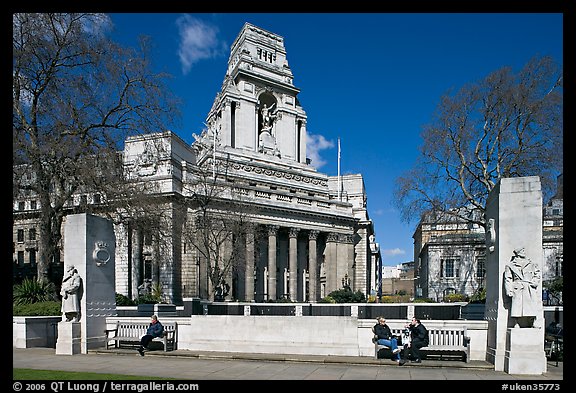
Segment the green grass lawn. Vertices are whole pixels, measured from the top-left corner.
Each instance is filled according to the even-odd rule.
[[[13,368],[13,380],[170,380],[174,378],[167,378],[157,377],[116,374],[110,374],[86,372],[55,371],[51,370],[39,370],[23,368]]]

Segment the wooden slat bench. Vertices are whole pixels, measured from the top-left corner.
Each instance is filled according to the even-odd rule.
[[[113,346],[115,348],[120,348],[125,345],[134,346],[139,345],[141,337],[146,334],[146,331],[149,325],[149,322],[123,322],[117,321],[115,329],[105,329],[106,339],[106,350]],[[177,322],[161,322],[164,328],[164,335],[161,337],[156,337],[151,341],[162,342],[164,349],[164,351],[175,350],[176,346],[177,330]]]
[[[453,328],[434,328],[428,329],[429,339],[429,345],[420,349],[423,354],[439,356],[441,360],[445,357],[452,357],[457,356],[461,358],[466,362],[470,362],[470,339],[467,334],[467,328],[464,326]],[[380,349],[391,349],[386,346],[375,343],[375,358],[378,359],[378,353]],[[403,329],[391,329],[393,336],[402,336]]]

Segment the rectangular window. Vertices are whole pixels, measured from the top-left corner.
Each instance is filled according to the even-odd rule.
[[[36,210],[37,208],[37,201],[34,200],[30,202],[30,206],[31,210]]]
[[[23,265],[25,261],[24,260],[24,251],[18,251],[17,255],[18,265]]]
[[[101,202],[101,195],[99,194],[95,194],[94,197],[94,203],[96,204],[100,204]]]
[[[80,200],[80,205],[84,206],[87,205],[87,195],[81,195]]]
[[[448,258],[446,259],[441,259],[440,272],[441,277],[449,278],[458,277],[459,275],[459,258]]]
[[[18,210],[20,211],[24,211],[25,209],[25,202],[22,201],[18,203]]]
[[[479,258],[477,259],[476,272],[476,277],[481,279],[485,277],[485,259],[483,258]]]
[[[144,279],[152,280],[152,262],[150,259],[146,259],[144,262]]]
[[[34,266],[36,263],[36,250],[32,249],[30,250],[29,251],[29,261],[32,266]]]
[[[36,240],[36,230],[35,228],[31,228],[30,230],[29,228],[29,240],[34,241],[32,240]]]
[[[445,277],[454,277],[454,260],[450,259],[447,259],[445,262]]]
[[[24,242],[24,230],[22,229],[18,229],[17,232],[17,241],[20,243]]]

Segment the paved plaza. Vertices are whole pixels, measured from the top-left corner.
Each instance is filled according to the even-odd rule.
[[[143,379],[157,377],[196,381],[209,380],[229,381],[248,380],[272,381],[283,380],[374,380],[384,380],[485,381],[495,380],[502,381],[540,381],[540,383],[551,383],[563,380],[563,362],[548,361],[547,373],[540,375],[513,375],[493,370],[492,366],[486,362],[474,361],[467,363],[454,361],[425,360],[420,364],[408,364],[400,366],[388,359],[376,360],[370,357],[283,355],[206,352],[194,352],[186,350],[166,351],[149,351],[143,358],[134,350],[100,350],[78,355],[56,355],[53,348],[33,348],[23,349],[13,348],[13,368],[23,368],[121,374],[142,376]]]

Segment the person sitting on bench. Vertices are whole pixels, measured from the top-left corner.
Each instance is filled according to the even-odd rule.
[[[142,357],[144,354],[144,350],[148,348],[149,343],[156,337],[162,337],[164,333],[164,329],[162,324],[158,320],[157,315],[151,315],[151,322],[149,326],[145,335],[141,337],[140,344],[138,351]]]
[[[397,339],[392,336],[391,330],[387,324],[385,319],[382,315],[377,318],[377,324],[373,328],[374,334],[378,337],[373,339],[380,345],[384,345],[390,348],[393,355],[392,359],[400,364],[400,356],[399,354],[401,350],[397,344]]]
[[[427,328],[422,324],[419,319],[413,317],[411,323],[405,326],[410,329],[410,338],[411,336],[409,347],[405,351],[403,360],[399,363],[402,365],[407,361],[408,357],[412,357],[411,362],[416,363],[421,363],[421,357],[420,348],[425,347],[429,345],[429,337]]]

